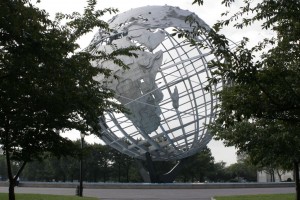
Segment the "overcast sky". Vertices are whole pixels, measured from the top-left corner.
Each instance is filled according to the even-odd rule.
[[[119,13],[138,7],[150,5],[166,5],[177,6],[183,9],[191,11],[195,13],[210,26],[217,22],[220,18],[220,14],[227,9],[218,2],[222,1],[210,0],[206,0],[205,4],[200,7],[197,5],[192,5],[193,0],[98,0],[97,8],[100,9],[111,7],[119,9]],[[50,14],[51,18],[58,12],[66,13],[70,13],[74,11],[82,13],[83,9],[86,5],[86,0],[41,0],[41,3],[38,4],[38,8],[39,7],[46,10]],[[228,164],[236,163],[236,150],[232,147],[224,147],[222,142],[212,140],[208,146],[211,150],[216,161],[223,161]],[[267,33],[259,31],[256,27],[252,27],[245,30],[237,30],[228,28],[224,30],[224,34],[228,36],[232,40],[236,42],[240,40],[243,37],[249,37],[253,41],[257,41],[258,38],[266,37],[265,36]],[[88,45],[94,34],[92,33],[81,39],[80,44],[82,48],[86,47]],[[99,142],[99,139],[96,139],[95,136],[90,136],[86,139],[90,142]],[[76,133],[72,132],[73,138],[79,138],[80,133]],[[107,15],[102,18],[106,21],[114,15]],[[232,10],[236,9],[240,6],[236,4],[230,9]]]

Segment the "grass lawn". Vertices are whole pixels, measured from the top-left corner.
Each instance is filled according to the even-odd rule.
[[[217,200],[295,200],[295,194],[264,194],[260,195],[250,195],[232,196],[218,196],[214,198]]]
[[[16,200],[98,200],[97,198],[85,197],[72,196],[54,195],[35,194],[16,194]],[[8,193],[0,193],[0,199],[3,200],[8,200]]]

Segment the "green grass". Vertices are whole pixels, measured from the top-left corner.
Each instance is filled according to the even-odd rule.
[[[250,195],[232,196],[218,196],[214,198],[217,200],[295,200],[295,194],[264,194],[260,195]]]
[[[58,195],[53,195],[35,194],[16,194],[16,200],[98,200],[97,198],[85,197],[72,196]],[[6,193],[0,193],[0,199],[3,200],[8,200],[8,194]]]

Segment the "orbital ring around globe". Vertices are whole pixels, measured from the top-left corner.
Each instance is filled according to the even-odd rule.
[[[135,45],[142,46],[145,51],[136,51],[138,57],[119,57],[130,69],[123,70],[111,61],[94,61],[93,65],[97,67],[106,67],[112,70],[114,75],[118,76],[118,79],[111,78],[95,77],[99,81],[107,83],[107,87],[115,91],[115,99],[130,110],[130,114],[108,112],[101,118],[100,123],[102,130],[101,139],[107,144],[121,152],[138,159],[145,159],[145,155],[148,151],[154,161],[178,160],[193,155],[205,147],[212,138],[206,126],[213,121],[216,114],[214,108],[217,103],[216,97],[212,94],[212,90],[208,91],[204,89],[208,84],[208,77],[212,77],[211,70],[206,64],[217,58],[211,53],[211,49],[192,46],[184,40],[171,35],[172,29],[177,28],[191,30],[190,26],[185,21],[187,16],[192,15],[204,29],[209,30],[209,26],[193,13],[176,7],[166,6],[148,6],[130,10],[114,17],[108,22],[111,29],[115,31],[115,35],[110,35],[101,29],[94,37],[90,45],[97,46],[97,50],[112,52],[114,47],[120,48]],[[197,38],[209,44],[204,35]],[[215,85],[214,91],[221,89],[221,85]]]

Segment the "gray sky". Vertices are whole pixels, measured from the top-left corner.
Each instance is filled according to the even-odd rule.
[[[207,0],[204,5],[200,7],[197,5],[192,5],[193,0],[121,0],[98,0],[97,8],[100,9],[111,7],[119,9],[120,13],[129,10],[133,8],[150,5],[166,5],[177,6],[183,9],[191,11],[195,13],[210,26],[217,22],[220,18],[220,14],[228,8],[223,7],[225,6],[219,5],[221,1],[217,1]],[[86,5],[86,1],[82,0],[41,0],[42,2],[37,6],[44,9],[49,13],[52,18],[56,12],[69,13],[76,11],[82,13],[83,9]],[[228,164],[236,163],[236,150],[232,147],[224,147],[222,142],[212,140],[208,146],[211,150],[216,161],[223,161]],[[250,38],[254,42],[268,35],[268,33],[260,31],[257,24],[256,26],[242,30],[237,30],[232,28],[228,28],[224,29],[224,34],[232,40],[236,42],[242,39],[242,37],[246,37]],[[90,33],[81,39],[79,42],[82,48],[86,47],[88,45],[94,34],[95,33]],[[72,132],[65,135],[77,140],[81,134]],[[95,138],[95,136],[90,136],[86,138],[91,143],[100,141],[99,139]],[[114,15],[107,15],[102,18],[106,21]],[[230,9],[233,10],[239,8],[238,2]]]

